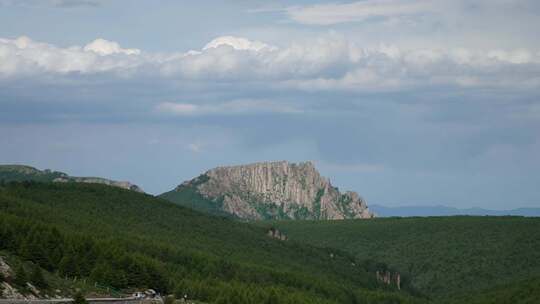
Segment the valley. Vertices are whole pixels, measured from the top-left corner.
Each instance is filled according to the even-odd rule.
[[[151,289],[162,295],[161,300],[186,298],[199,303],[456,303],[536,303],[540,298],[540,218],[490,216],[486,217],[464,216],[392,218],[316,219],[311,212],[335,207],[332,194],[323,200],[316,194],[313,201],[326,201],[320,205],[304,201],[307,217],[294,220],[295,200],[286,201],[292,192],[307,198],[325,185],[325,191],[339,191],[315,177],[314,184],[299,185],[286,174],[279,175],[280,184],[272,182],[274,163],[260,170],[261,176],[234,181],[215,180],[209,185],[220,190],[219,195],[211,197],[196,184],[209,182],[204,175],[181,185],[179,190],[155,196],[111,183],[98,183],[74,178],[61,182],[56,181],[58,173],[22,167],[6,169],[0,182],[0,256],[5,267],[0,277],[3,296],[15,299],[60,299],[81,292],[89,297],[128,297],[136,291]],[[225,195],[260,199],[250,204],[284,205],[279,213],[256,213],[267,220],[240,217],[246,212],[232,213],[220,203]],[[244,187],[254,180],[263,181],[260,194]],[[278,168],[288,168],[288,163],[276,163]],[[218,181],[228,186],[222,189]],[[333,209],[338,213],[346,209]]]

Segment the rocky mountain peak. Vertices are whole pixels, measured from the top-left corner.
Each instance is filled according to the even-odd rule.
[[[190,181],[185,182],[175,189],[176,192],[193,191],[214,204],[224,212],[246,219],[328,219],[369,218],[373,216],[369,211],[365,202],[356,192],[350,192],[340,193],[338,189],[332,186],[328,178],[322,177],[312,162],[291,163],[286,161],[262,162],[244,165],[218,167],[210,170]],[[171,197],[170,193],[166,195]]]

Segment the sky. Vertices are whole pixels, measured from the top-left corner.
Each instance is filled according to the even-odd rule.
[[[340,189],[358,191],[369,203],[391,206],[416,205],[439,205],[501,209],[540,206],[540,3],[535,0],[447,0],[280,1],[54,0],[0,0],[0,163],[16,163],[63,171],[75,176],[98,176],[134,182],[150,193],[159,194],[216,166],[279,160],[295,162],[310,160]]]

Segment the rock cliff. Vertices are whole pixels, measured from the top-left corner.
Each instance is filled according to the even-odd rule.
[[[214,203],[217,208],[227,213],[243,219],[255,220],[262,219],[338,219],[369,218],[373,217],[365,202],[357,193],[348,191],[342,194],[327,178],[322,177],[311,162],[307,162],[295,164],[284,161],[277,162],[266,162],[235,166],[221,167],[210,170],[192,180],[185,182],[169,193],[164,194],[164,198],[173,198],[175,192],[179,193],[188,191],[199,195],[206,200]]]

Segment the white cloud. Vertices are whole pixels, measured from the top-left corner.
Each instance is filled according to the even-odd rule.
[[[201,111],[200,106],[194,105],[196,104],[178,103],[174,103],[166,102],[158,105],[157,110],[164,113],[168,113],[178,115],[193,115],[197,114],[202,112]]]
[[[337,3],[327,4],[319,4],[307,6],[298,6],[286,8],[286,12],[291,19],[300,23],[314,25],[326,25],[349,22],[363,21],[369,18],[378,17],[395,17],[413,15],[433,11],[434,7],[433,1],[403,0],[366,0],[357,2],[336,4]]]
[[[173,103],[169,102],[160,103],[156,108],[158,112],[178,116],[192,116],[215,115],[236,115],[243,114],[266,113],[284,113],[288,114],[297,113],[301,113],[302,111],[289,104],[282,104],[270,101],[262,100],[234,100],[234,101],[212,104]]]
[[[199,142],[195,142],[193,143],[189,143],[187,146],[188,150],[192,151],[194,153],[198,153],[202,151],[203,145]]]
[[[74,73],[85,75],[104,73],[125,78],[150,77],[172,82],[187,80],[202,85],[220,83],[240,83],[244,85],[255,82],[270,88],[287,88],[306,90],[336,90],[393,91],[418,87],[448,85],[462,87],[497,87],[536,88],[540,83],[540,51],[526,49],[486,51],[462,48],[449,49],[441,48],[425,48],[407,49],[389,45],[382,45],[378,47],[362,47],[337,34],[332,34],[317,38],[294,42],[287,47],[271,47],[264,43],[231,36],[218,37],[201,49],[181,53],[157,54],[145,53],[137,49],[122,48],[117,42],[97,39],[83,47],[75,46],[64,48],[32,40],[25,36],[14,39],[0,39],[0,79],[23,76],[34,77],[46,74],[50,76]],[[263,102],[242,104],[237,102],[222,104],[220,111],[241,112],[245,109],[272,111],[293,111],[297,109],[281,109]],[[179,104],[172,111],[184,114],[211,113],[214,109],[199,105]]]
[[[503,61],[515,64],[525,64],[535,60],[534,55],[530,51],[523,49],[512,50],[514,51],[494,50],[487,53],[488,58],[494,59],[496,60]]]
[[[104,56],[107,55],[116,54],[137,55],[141,54],[139,49],[127,49],[121,48],[117,42],[111,41],[106,40],[101,38],[98,38],[85,46],[84,49],[86,51],[91,51],[99,54]]]
[[[216,48],[222,46],[227,46],[231,47],[236,50],[241,50],[260,51],[264,49],[271,50],[277,49],[274,47],[259,41],[252,41],[245,38],[232,36],[222,36],[212,40],[203,47],[203,51],[212,48]]]
[[[134,68],[143,63],[137,56],[125,56],[128,54],[136,54],[137,52],[132,49],[121,49],[117,43],[97,40],[83,48],[76,46],[64,48],[60,48],[50,44],[35,41],[25,36],[14,39],[0,39],[0,78],[14,76],[31,76],[40,75],[46,73],[56,74],[77,73],[85,74],[105,72],[121,72],[129,69]],[[123,56],[105,56],[119,54]]]

